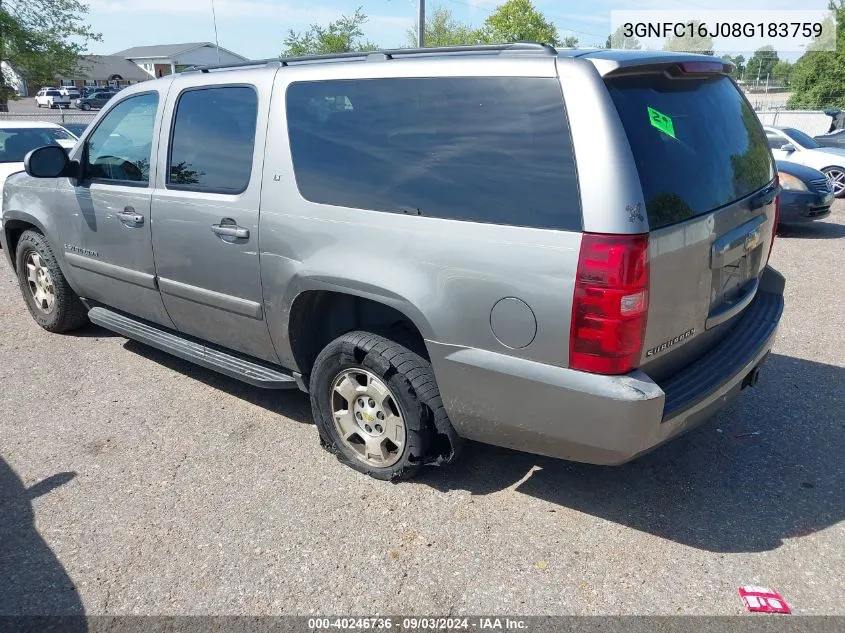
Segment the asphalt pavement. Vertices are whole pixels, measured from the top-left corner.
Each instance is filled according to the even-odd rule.
[[[746,391],[713,421],[629,465],[614,468],[578,465],[473,443],[455,466],[429,469],[414,482],[397,484],[375,481],[346,468],[319,447],[306,396],[298,392],[268,392],[236,382],[92,326],[72,335],[52,335],[38,328],[25,309],[11,268],[0,260],[0,613],[199,614],[743,614],[737,587],[751,584],[776,588],[798,614],[845,614],[845,334],[845,204],[838,202],[831,218],[787,233],[776,241],[772,263],[787,276],[786,309],[777,343],[757,387]]]

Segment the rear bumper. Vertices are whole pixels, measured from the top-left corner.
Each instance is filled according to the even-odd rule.
[[[720,343],[690,366],[659,384],[639,369],[624,376],[601,376],[539,363],[478,349],[453,346],[427,341],[444,404],[457,433],[465,438],[549,456],[590,463],[611,465],[625,463],[711,417],[742,389],[746,377],[762,363],[773,344],[783,307],[783,277],[767,267],[755,299]]]
[[[779,214],[779,222],[785,224],[808,222],[820,219],[829,216],[834,197],[832,193],[802,192],[782,190],[781,194]]]

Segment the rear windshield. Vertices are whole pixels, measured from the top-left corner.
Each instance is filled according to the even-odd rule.
[[[766,137],[758,119],[734,84],[726,77],[675,79],[662,74],[645,74],[611,79],[607,84],[627,134],[638,170],[645,200],[650,227],[654,229],[701,215],[737,200],[766,185],[774,176],[774,167]]]

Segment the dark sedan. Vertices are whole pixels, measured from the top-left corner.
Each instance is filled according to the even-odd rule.
[[[86,96],[76,100],[74,103],[77,108],[84,110],[98,109],[103,107],[116,93],[114,91],[106,90],[96,92],[91,92]]]
[[[830,208],[834,198],[833,192],[829,182],[823,173],[812,168],[786,161],[778,160],[777,164],[780,184],[782,188],[779,211],[779,223],[786,225],[812,221],[826,217],[830,214]]]

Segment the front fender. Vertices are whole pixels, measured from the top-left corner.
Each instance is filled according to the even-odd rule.
[[[61,245],[60,231],[55,214],[51,210],[58,181],[54,179],[35,179],[22,172],[9,176],[3,189],[2,212],[2,230],[0,230],[0,242],[14,270],[15,266],[13,251],[13,245],[9,243],[12,231],[21,228],[34,227],[47,238],[63,274],[67,277],[67,265]]]

